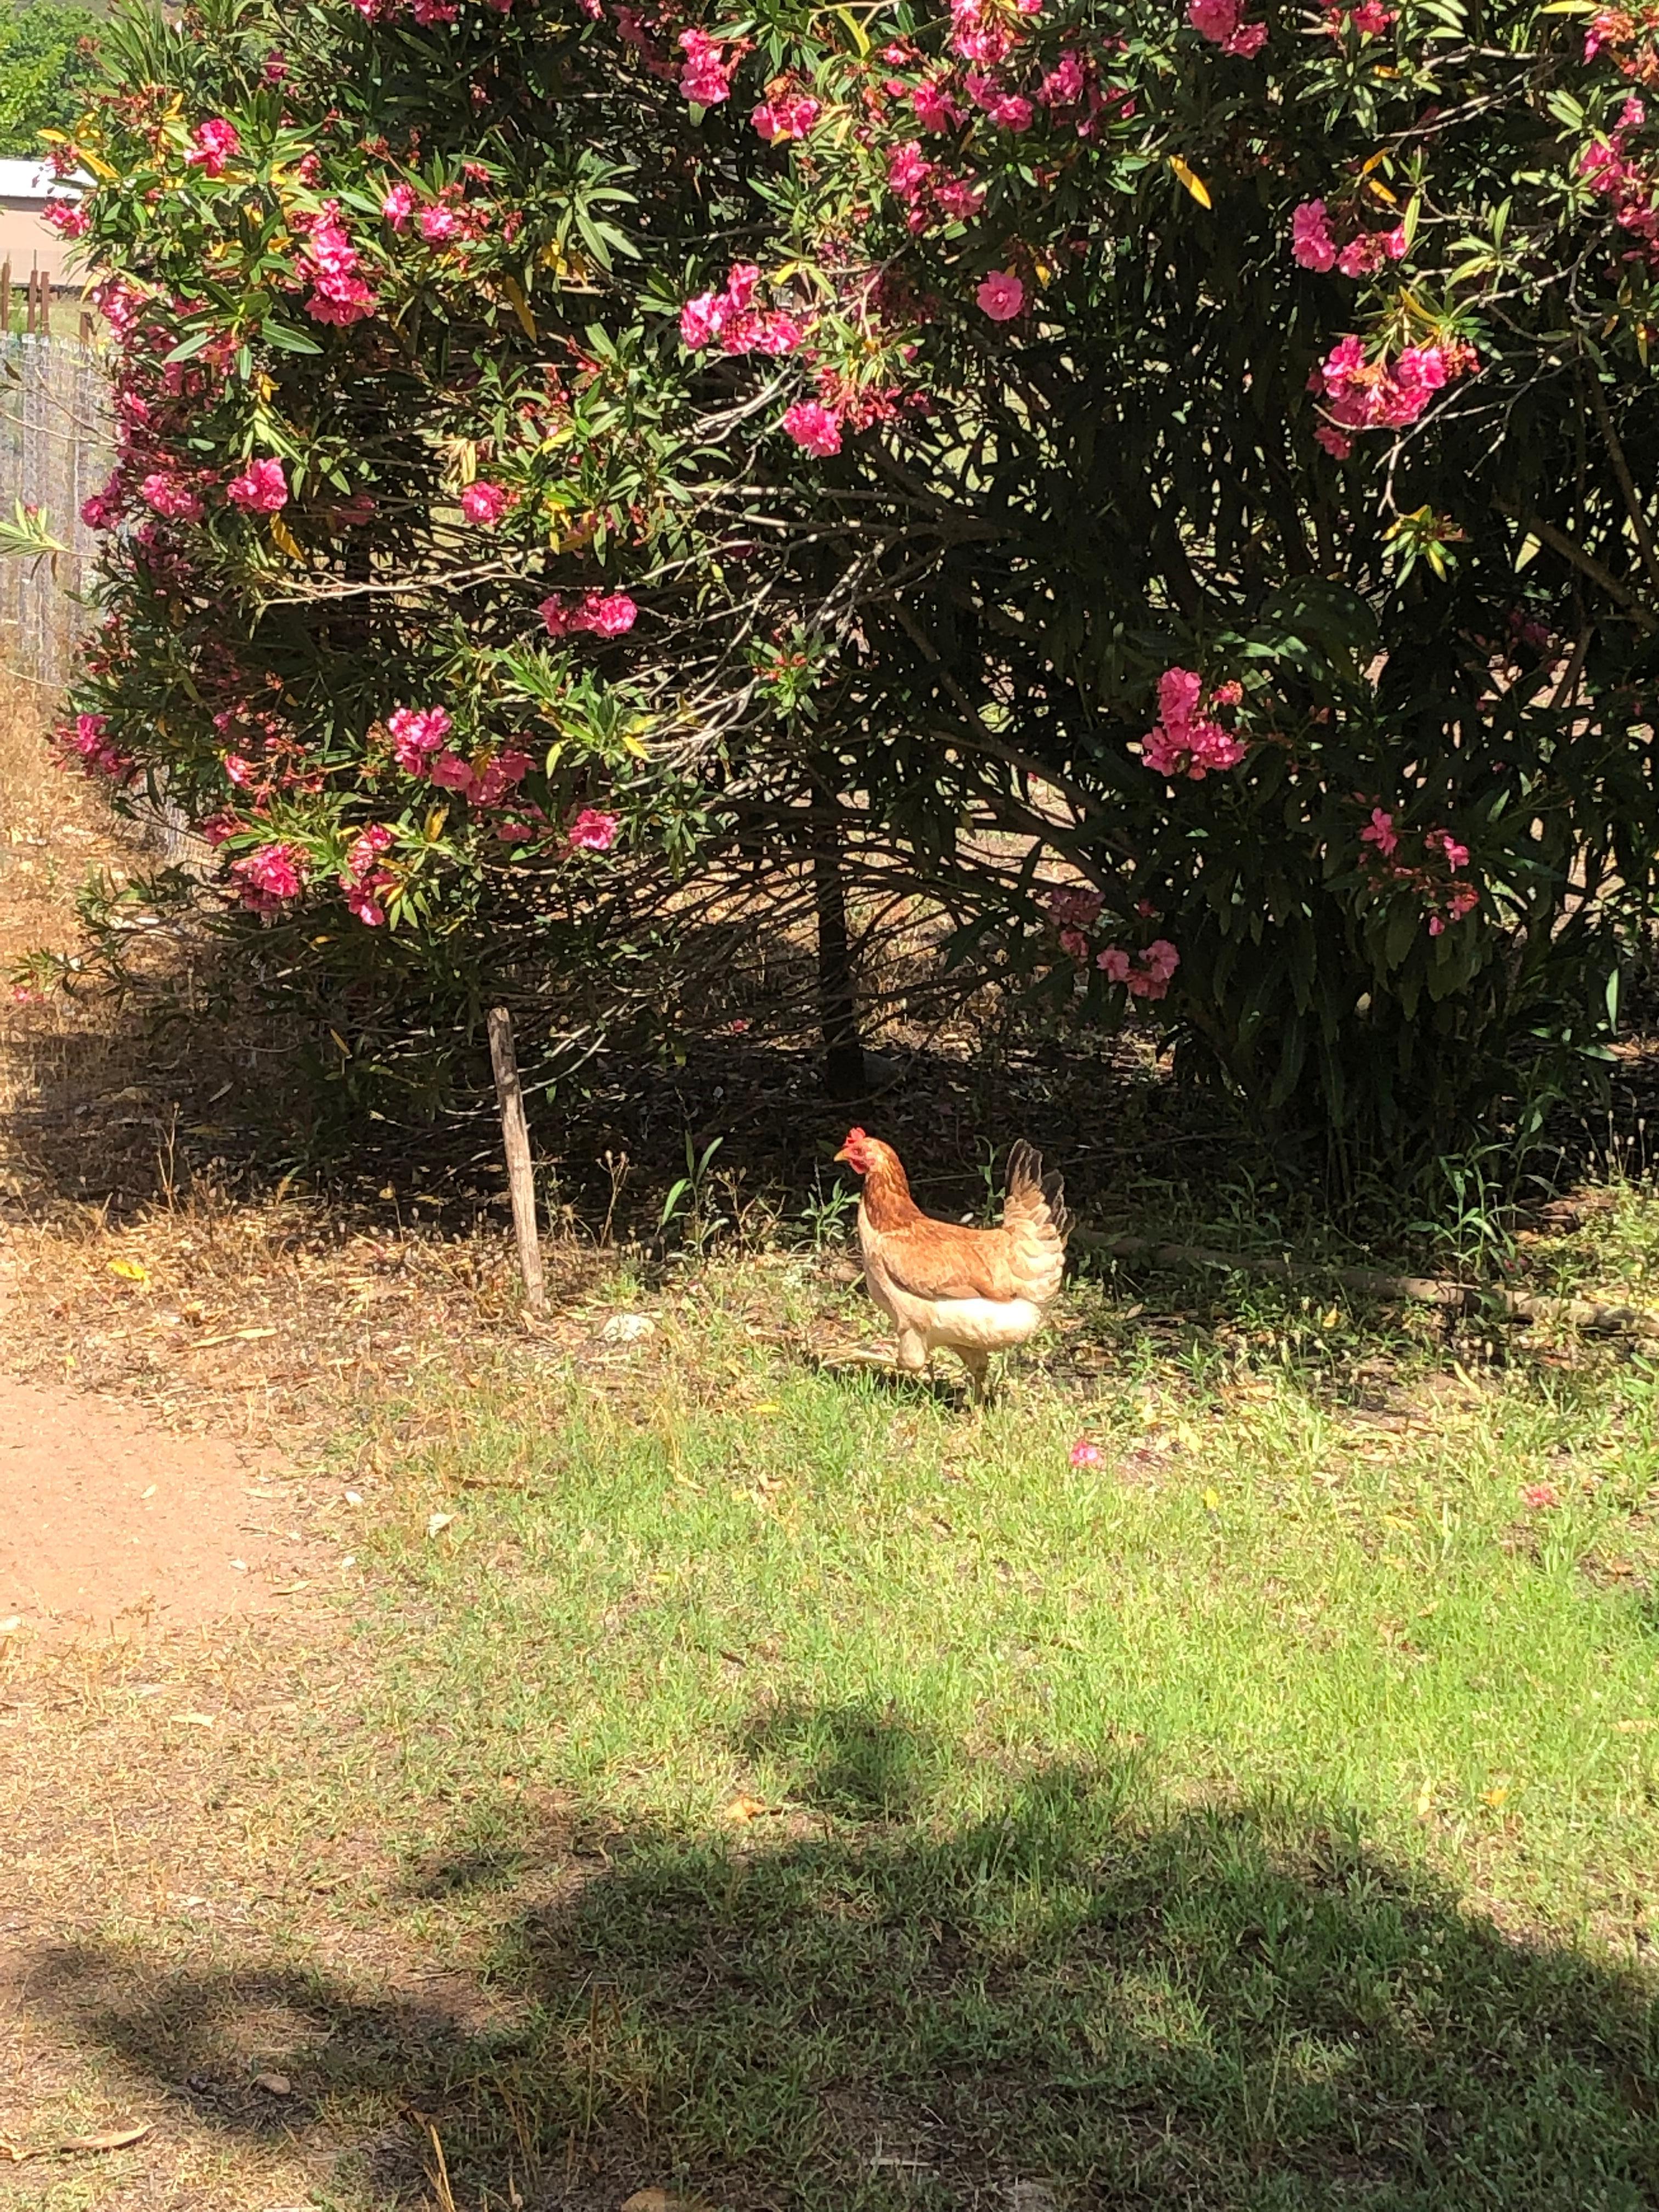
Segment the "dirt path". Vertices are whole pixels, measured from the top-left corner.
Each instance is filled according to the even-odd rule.
[[[298,1606],[333,1561],[297,1516],[311,1504],[274,1466],[218,1439],[167,1435],[92,1396],[42,1389],[0,1376],[0,1620],[17,1619],[22,1633],[131,1636]]]

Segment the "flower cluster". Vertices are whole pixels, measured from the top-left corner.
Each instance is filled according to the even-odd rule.
[[[756,264],[740,264],[731,268],[725,286],[719,291],[708,290],[686,301],[679,313],[682,341],[690,351],[702,350],[718,340],[724,353],[736,356],[755,352],[773,356],[790,353],[801,344],[805,333],[796,318],[782,311],[757,312],[751,304],[762,273]]]
[[[233,503],[252,512],[276,513],[287,504],[289,492],[281,460],[268,458],[252,460],[241,474],[231,479],[226,485],[226,495]]]
[[[222,176],[228,162],[241,151],[240,136],[233,125],[224,118],[212,118],[196,126],[191,134],[191,149],[185,155],[185,166],[199,167],[206,178],[216,179]]]
[[[1328,207],[1323,198],[1298,204],[1292,215],[1292,256],[1299,266],[1322,274],[1335,269],[1346,276],[1359,277],[1372,275],[1387,264],[1403,260],[1408,247],[1403,222],[1385,232],[1356,232],[1340,249],[1330,232]]]
[[[1350,27],[1363,36],[1382,36],[1396,21],[1396,12],[1381,5],[1381,0],[1358,0],[1358,4],[1351,4],[1351,0],[1336,0],[1325,7],[1325,29],[1333,40],[1340,41]]]
[[[706,108],[724,102],[730,95],[732,64],[726,58],[723,42],[692,27],[681,34],[678,43],[685,58],[679,80],[679,89],[687,100]]]
[[[1421,836],[1422,860],[1415,865],[1401,856],[1401,837],[1393,814],[1379,805],[1372,807],[1368,821],[1359,832],[1359,843],[1370,850],[1365,856],[1380,884],[1413,888],[1426,902],[1428,934],[1437,937],[1477,908],[1480,893],[1471,883],[1456,880],[1468,866],[1470,850],[1445,828],[1432,828]]]
[[[607,593],[591,589],[573,606],[560,594],[551,595],[540,604],[539,613],[549,635],[558,637],[585,631],[606,638],[619,637],[633,629],[639,611],[632,597],[624,592]]]
[[[459,495],[459,503],[463,514],[469,522],[480,526],[494,526],[516,501],[516,493],[487,480],[477,479],[464,487]]]
[[[1105,904],[1102,894],[1090,888],[1068,885],[1050,888],[1045,901],[1048,920],[1056,931],[1061,950],[1081,968],[1091,963],[1109,981],[1125,989],[1130,998],[1155,1001],[1164,1000],[1180,963],[1179,951],[1166,939],[1158,938],[1139,951],[1110,945],[1097,949],[1090,937],[1100,922]],[[1154,911],[1143,900],[1139,909],[1146,918],[1155,918]]]
[[[615,843],[620,827],[620,818],[615,815],[592,807],[583,807],[573,818],[565,835],[570,849],[599,853],[608,852]]]
[[[367,927],[379,927],[386,921],[386,895],[395,887],[397,877],[383,865],[383,856],[394,842],[394,832],[385,823],[370,824],[355,838],[345,856],[345,866],[338,878],[349,910]]]
[[[1214,710],[1237,708],[1243,699],[1242,687],[1234,682],[1219,685],[1206,702],[1202,677],[1195,672],[1174,666],[1164,672],[1158,683],[1159,720],[1142,740],[1142,759],[1154,775],[1200,781],[1206,774],[1231,769],[1245,757],[1246,744],[1216,718]]]
[[[1107,946],[1097,954],[1096,964],[1110,981],[1125,988],[1130,997],[1155,1001],[1163,1000],[1181,963],[1178,950],[1168,939],[1159,938],[1134,953],[1117,946]]]
[[[289,841],[265,843],[232,862],[228,872],[242,906],[251,911],[269,916],[298,898],[304,889],[308,868],[307,857],[302,848]]]
[[[820,102],[804,89],[796,77],[786,76],[768,85],[766,99],[754,108],[750,120],[758,135],[769,144],[781,144],[792,140],[803,140],[809,136],[821,112]]]
[[[72,724],[58,732],[58,742],[66,754],[77,760],[87,773],[104,775],[118,782],[125,781],[132,771],[133,761],[109,741],[107,716],[84,712],[76,715]]]
[[[1381,428],[1403,428],[1419,420],[1434,394],[1455,378],[1479,367],[1474,349],[1456,340],[1405,347],[1390,360],[1386,355],[1368,362],[1362,339],[1352,335],[1343,337],[1309,379],[1309,390],[1324,400],[1331,420],[1319,432],[1320,442],[1338,458],[1346,459],[1352,447],[1348,433]]]
[[[1243,19],[1243,0],[1188,0],[1187,13],[1188,21],[1200,34],[1229,55],[1249,58],[1260,51],[1268,38],[1267,26],[1262,21],[1248,21]]]
[[[372,315],[379,306],[377,296],[359,273],[359,256],[339,218],[338,202],[329,199],[311,222],[298,266],[300,282],[312,287],[304,304],[307,313],[318,323],[347,327]]]
[[[1631,236],[1652,266],[1659,268],[1659,176],[1650,153],[1644,156],[1632,152],[1629,141],[1646,123],[1646,109],[1641,99],[1632,94],[1624,101],[1617,123],[1606,139],[1595,141],[1584,149],[1579,161],[1579,173],[1589,190],[1609,201],[1615,223]]]

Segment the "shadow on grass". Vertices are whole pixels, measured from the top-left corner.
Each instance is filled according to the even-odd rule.
[[[821,2212],[1156,2206],[1231,2212],[1446,2207],[1635,2212],[1659,2197],[1654,2009],[1642,1981],[1563,1947],[1512,1940],[1425,1876],[1364,1850],[1352,1826],[1284,1803],[1149,1815],[1135,1771],[1038,1771],[983,1818],[954,1826],[926,1818],[933,1747],[887,1716],[855,1710],[780,1712],[761,1725],[765,1750],[799,1769],[799,1801],[878,1822],[814,1818],[772,1839],[614,1830],[574,1851],[503,1808],[524,1845],[505,1919],[495,1918],[473,1980],[382,2002],[322,1974],[252,1963],[191,1971],[84,1947],[41,1962],[28,2002],[148,2083],[168,2085],[212,2126],[252,2135],[271,2118],[247,2084],[250,2051],[292,2076],[297,2101],[332,2139],[354,2141],[329,2203],[382,2207],[422,2197],[428,2120],[439,2130],[458,2206],[613,2208],[640,2185],[660,2185],[730,2209],[795,2206]]]

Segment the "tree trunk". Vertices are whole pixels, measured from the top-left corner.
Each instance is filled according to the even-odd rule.
[[[830,1097],[845,1101],[862,1097],[867,1087],[863,1048],[859,1031],[841,854],[840,823],[833,782],[827,775],[820,781],[812,811],[812,862],[817,937],[817,972],[819,1009],[824,1053],[825,1086]]]

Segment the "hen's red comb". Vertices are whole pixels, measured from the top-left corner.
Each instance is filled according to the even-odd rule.
[[[850,1130],[845,1141],[847,1146],[850,1146],[855,1142],[868,1142],[866,1131],[860,1127],[856,1127]]]

